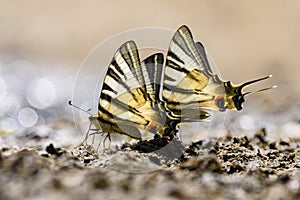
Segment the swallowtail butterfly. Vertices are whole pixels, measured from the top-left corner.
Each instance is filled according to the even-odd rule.
[[[109,135],[113,133],[123,134],[136,139],[142,139],[141,131],[147,131],[156,134],[161,130],[165,123],[167,117],[163,105],[160,101],[160,84],[162,80],[163,60],[163,54],[159,53],[151,55],[142,62],[140,60],[137,47],[133,41],[128,41],[119,48],[115,54],[109,66],[105,77],[103,83],[98,106],[98,115],[90,117],[90,120],[97,129],[101,130]]]
[[[213,72],[208,61],[204,46],[199,42],[195,42],[192,36],[191,32],[187,26],[182,25],[175,33],[170,43],[166,59],[163,84],[163,100],[166,104],[167,108],[175,114],[180,115],[185,118],[189,118],[192,121],[199,121],[199,114],[203,118],[210,115],[206,112],[210,110],[223,111],[227,109],[236,110],[241,110],[246,96],[253,92],[243,92],[243,89],[252,84],[269,78],[271,77],[271,75],[236,85],[231,83],[230,81],[223,81],[215,74]],[[267,90],[275,87],[276,86],[262,89],[256,92]]]

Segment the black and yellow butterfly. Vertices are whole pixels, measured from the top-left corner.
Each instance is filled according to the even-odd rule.
[[[135,139],[142,139],[142,132],[146,131],[155,134],[164,126],[166,119],[166,113],[163,105],[160,100],[160,90],[162,78],[163,62],[163,54],[159,53],[151,55],[142,62],[140,60],[137,47],[133,41],[128,41],[119,48],[115,54],[109,66],[104,79],[98,105],[98,114],[89,118],[90,120],[96,128],[109,135],[114,133],[126,135]]]
[[[188,118],[192,121],[198,121],[200,115],[202,119],[209,116],[208,110],[225,111],[226,109],[237,110],[241,110],[246,96],[252,93],[250,92],[243,92],[244,88],[254,83],[272,77],[268,76],[243,83],[237,85],[233,84],[229,81],[223,81],[215,74],[213,72],[208,61],[204,46],[199,42],[195,42],[190,31],[187,26],[184,25],[179,28],[174,35],[171,41],[167,55],[164,74],[163,89],[163,101],[166,102],[166,107],[174,113],[183,117]],[[273,88],[273,87],[258,90],[261,91]]]

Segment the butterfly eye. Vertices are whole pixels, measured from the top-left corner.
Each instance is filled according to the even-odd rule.
[[[100,123],[96,120],[98,120],[98,116],[90,116],[89,119],[90,122],[94,124],[96,124]],[[98,125],[96,125],[96,126],[97,126]]]
[[[220,95],[221,96],[217,96],[214,101],[214,104],[218,107],[221,112],[225,111],[226,109],[224,97]]]

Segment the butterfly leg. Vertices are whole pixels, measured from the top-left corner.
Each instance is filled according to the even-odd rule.
[[[96,134],[101,133],[103,133],[98,131],[100,130],[96,129],[93,129],[89,128],[89,131],[87,133],[85,139],[80,143],[83,144],[85,142],[87,146],[87,141],[89,136],[93,135],[92,144],[91,145],[95,144],[94,143],[95,137]],[[91,133],[90,134],[91,131],[95,131]]]
[[[109,147],[110,149],[111,142],[111,138],[109,132],[105,137],[103,141],[103,150],[105,150],[105,144],[107,137],[109,140]]]
[[[92,123],[90,123],[89,127],[85,136],[84,140],[80,143],[78,143],[80,144],[76,146],[82,146],[85,142],[85,145],[87,145],[87,141],[89,134],[89,133],[91,129]]]
[[[92,142],[92,147],[94,145],[95,137],[95,136],[97,132],[96,131],[93,135]]]
[[[98,143],[96,151],[98,152],[99,148],[100,148],[102,139],[100,139],[99,143]],[[96,132],[102,135],[100,136],[103,136],[104,134],[104,132]],[[101,138],[102,138],[103,137],[101,137]]]
[[[111,143],[111,139],[110,134],[108,134],[109,142],[109,148],[110,150]]]

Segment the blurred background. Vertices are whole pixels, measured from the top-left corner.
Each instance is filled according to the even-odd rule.
[[[273,0],[257,1],[235,0],[229,1],[205,0],[185,1],[150,1],[146,3],[139,1],[73,1],[69,0],[57,1],[35,1],[31,0],[5,1],[1,0],[0,5],[0,137],[0,144],[8,144],[5,136],[13,134],[19,137],[33,137],[37,138],[55,136],[61,143],[72,142],[68,139],[74,136],[72,120],[72,110],[67,103],[72,98],[76,74],[84,60],[96,45],[121,32],[137,28],[154,27],[175,30],[183,24],[188,25],[193,33],[194,38],[204,44],[210,56],[215,63],[223,79],[237,83],[267,75],[273,74],[274,78],[263,83],[258,88],[264,86],[278,85],[277,89],[254,95],[249,97],[242,112],[231,114],[239,127],[247,131],[252,131],[267,125],[273,133],[285,135],[289,137],[296,137],[300,135],[299,120],[299,77],[300,57],[298,56],[300,44],[300,2]],[[98,71],[105,70],[105,66],[100,66]],[[111,59],[112,55],[106,59]]]

